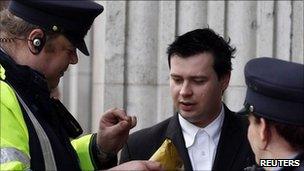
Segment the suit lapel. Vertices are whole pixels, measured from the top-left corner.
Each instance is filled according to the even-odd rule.
[[[235,119],[232,112],[225,106],[225,116],[224,120],[221,134],[216,154],[215,159],[212,170],[230,170],[239,148],[244,138],[240,136],[240,129],[238,129],[239,124]]]
[[[192,167],[188,152],[188,151],[185,146],[185,142],[183,137],[181,127],[178,119],[178,115],[176,114],[175,114],[170,121],[168,126],[166,134],[167,138],[171,139],[178,151],[178,152],[184,163],[184,169],[187,170],[192,170]]]

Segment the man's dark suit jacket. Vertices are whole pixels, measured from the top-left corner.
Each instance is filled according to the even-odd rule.
[[[122,150],[120,164],[132,160],[148,160],[162,144],[165,139],[168,138],[172,140],[178,151],[180,156],[183,160],[185,170],[193,170],[183,136],[181,127],[178,118],[177,114],[172,117],[154,126],[136,132],[130,135],[127,143]],[[236,170],[241,170],[255,163],[253,154],[247,139],[247,133],[248,123],[247,119],[236,115],[225,106],[225,115],[222,129],[220,137],[212,170],[222,171],[227,170],[235,171]]]

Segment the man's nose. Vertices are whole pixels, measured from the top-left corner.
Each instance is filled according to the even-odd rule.
[[[182,86],[182,87],[180,91],[180,95],[184,96],[182,97],[190,96],[194,93],[193,92],[190,84],[188,83],[190,82],[185,81]]]

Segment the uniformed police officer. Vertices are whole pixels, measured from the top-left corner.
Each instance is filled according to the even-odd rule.
[[[272,58],[257,58],[248,62],[245,67],[245,78],[247,86],[247,91],[243,110],[238,113],[243,114],[249,114],[249,120],[250,124],[248,130],[248,137],[251,146],[255,154],[256,162],[260,165],[246,169],[249,170],[304,170],[304,65],[280,60]]]
[[[100,120],[97,134],[88,135],[75,140],[82,132],[81,128],[77,122],[61,103],[57,100],[49,98],[51,89],[57,87],[60,79],[70,64],[76,64],[78,60],[76,48],[86,55],[89,55],[84,39],[94,20],[104,9],[101,5],[87,0],[73,1],[16,0],[12,0],[8,8],[0,12],[0,91],[0,127],[1,135],[0,147],[1,151],[0,170],[81,170],[106,169],[116,165],[116,155],[126,140],[130,129],[136,125],[136,118],[127,116],[124,110],[118,109],[109,109]],[[159,164],[145,161],[136,161],[113,168],[118,170],[125,169],[138,170],[159,169]],[[74,139],[71,145],[70,138]]]

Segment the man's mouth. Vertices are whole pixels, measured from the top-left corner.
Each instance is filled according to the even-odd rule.
[[[190,101],[179,101],[179,105],[180,109],[186,111],[190,111],[194,109],[195,103]]]

